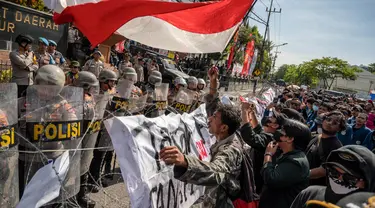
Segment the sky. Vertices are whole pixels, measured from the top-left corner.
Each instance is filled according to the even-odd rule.
[[[276,68],[284,64],[298,64],[315,58],[328,57],[337,57],[347,61],[352,65],[367,65],[371,63],[375,63],[375,0],[274,0],[274,7],[278,10],[281,6],[282,10],[281,14],[275,13],[271,14],[270,21],[270,40],[277,44],[288,43],[288,44],[279,48],[280,53],[276,61]],[[264,20],[267,20],[267,14],[265,5],[269,6],[271,0],[258,0],[253,11]],[[253,20],[249,20],[251,25],[257,25],[261,34],[264,35],[265,26]],[[252,13],[251,17],[257,18]]]

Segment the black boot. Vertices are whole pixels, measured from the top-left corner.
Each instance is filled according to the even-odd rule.
[[[88,175],[87,173],[82,176],[81,177],[81,185],[79,193],[77,194],[77,198],[78,202],[82,207],[87,208],[94,208],[96,204],[96,203],[87,196],[88,190],[87,191],[88,187],[87,183],[88,181]]]

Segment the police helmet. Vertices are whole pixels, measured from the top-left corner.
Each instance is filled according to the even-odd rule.
[[[99,82],[106,82],[110,80],[115,81],[117,81],[117,77],[118,79],[116,72],[113,71],[108,69],[106,69],[102,70],[99,74]]]
[[[81,87],[85,89],[89,89],[90,87],[94,87],[99,85],[99,82],[95,75],[93,73],[86,71],[80,71],[82,72],[78,72],[78,77],[74,82],[74,86],[79,87]]]
[[[42,43],[47,46],[49,45],[49,43],[47,39],[42,37],[39,37],[39,43]]]
[[[15,42],[19,44],[20,46],[22,42],[23,44],[24,42],[28,44],[30,44],[35,40],[29,35],[25,35],[21,34],[17,36],[15,40]]]
[[[137,74],[134,68],[130,67],[125,67],[119,71],[120,77],[121,78],[125,79],[129,79],[129,76],[132,80],[136,81],[137,79]]]
[[[77,61],[71,61],[70,67],[72,67],[70,68],[76,67],[80,68],[81,67],[79,62]]]
[[[202,85],[206,86],[206,81],[205,83],[204,79],[200,78],[198,80],[198,84],[204,84]]]
[[[174,84],[175,86],[180,85],[186,86],[187,84],[185,79],[181,77],[178,77],[174,80]]]
[[[151,72],[148,78],[148,82],[153,85],[156,85],[161,84],[162,80],[162,75],[159,71],[155,70],[151,71]]]
[[[35,84],[38,85],[54,85],[59,86],[62,88],[64,86],[65,82],[65,75],[63,71],[60,67],[53,65],[45,65],[38,69],[35,79]]]
[[[192,84],[190,83],[197,85],[198,83],[198,81],[196,77],[192,76],[191,75],[188,79],[187,84]]]

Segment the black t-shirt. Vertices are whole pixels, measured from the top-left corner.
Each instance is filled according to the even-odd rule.
[[[326,160],[331,151],[335,150],[341,147],[342,147],[342,145],[340,141],[339,141],[337,137],[321,138],[319,143],[318,135],[312,140],[311,140],[308,146],[306,151],[306,155],[308,159],[310,167],[310,169],[312,169],[320,167]],[[310,181],[310,185],[321,185],[325,186],[326,184],[326,179],[324,176],[323,178],[315,179],[311,179]]]

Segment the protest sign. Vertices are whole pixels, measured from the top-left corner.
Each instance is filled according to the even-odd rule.
[[[204,161],[210,161],[210,156],[209,147],[212,143],[207,128],[207,116],[204,104],[190,114],[177,115],[172,113],[167,116],[164,115],[156,118],[147,118],[142,115],[127,117],[115,117],[104,122],[108,132],[111,137],[113,145],[117,155],[123,177],[126,183],[131,202],[132,207],[152,207],[156,208],[163,207],[190,207],[204,192],[204,187],[185,183],[174,179],[173,172],[173,166],[169,166],[159,159],[159,151],[166,146],[177,146],[183,154],[195,156]]]

